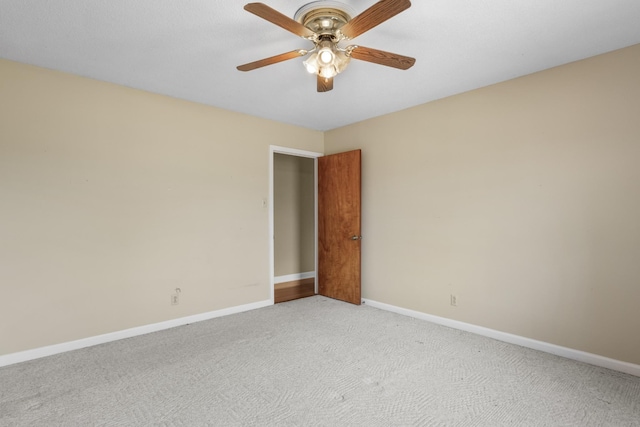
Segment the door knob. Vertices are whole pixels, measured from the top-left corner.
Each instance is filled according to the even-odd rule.
[[[351,240],[361,240],[362,238],[362,236],[355,235],[351,237]]]

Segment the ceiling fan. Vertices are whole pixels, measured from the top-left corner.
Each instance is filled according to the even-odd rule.
[[[244,9],[305,39],[314,43],[314,47],[309,50],[300,49],[241,65],[236,68],[241,71],[248,71],[311,54],[303,63],[309,73],[317,75],[317,92],[324,92],[332,90],[334,77],[345,69],[351,58],[405,70],[413,66],[415,62],[414,58],[357,45],[350,45],[343,48],[339,46],[340,41],[353,39],[412,6],[410,0],[380,0],[360,14],[352,18],[353,13],[350,7],[338,1],[312,1],[301,7],[292,19],[263,3],[248,3]]]

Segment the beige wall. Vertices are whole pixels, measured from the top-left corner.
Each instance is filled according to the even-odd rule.
[[[268,214],[261,201],[268,196],[269,144],[322,152],[323,133],[312,131],[52,71],[0,60],[0,289],[3,296],[0,311],[0,355],[233,306],[269,299]],[[170,296],[176,286],[182,289],[180,305],[170,306]]]
[[[640,45],[324,133],[326,152],[363,148],[363,297],[640,364],[640,309],[640,119]],[[322,152],[324,134],[113,85],[0,60],[0,288],[4,297],[0,314],[0,355],[261,300],[269,298],[267,212],[260,204],[267,193],[269,144]],[[169,297],[175,287],[182,287],[180,306],[170,306]],[[449,306],[450,293],[458,296],[458,308]]]
[[[315,270],[315,248],[314,159],[275,153],[274,158],[274,268],[276,277],[313,271]]]
[[[635,46],[335,130],[325,134],[325,153],[363,148],[363,297],[638,364],[640,360],[640,104],[640,45]],[[450,306],[450,293],[458,296],[458,307]]]

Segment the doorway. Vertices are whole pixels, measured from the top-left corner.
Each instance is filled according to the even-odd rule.
[[[271,146],[269,162],[270,179],[269,196],[270,203],[269,214],[270,276],[271,303],[276,303],[275,291],[278,284],[285,283],[282,288],[296,288],[291,291],[284,291],[285,295],[281,301],[318,294],[359,305],[361,300],[361,149],[325,156],[320,153],[309,152],[283,147]],[[282,276],[276,276],[275,244],[277,239],[276,233],[275,184],[274,175],[276,155],[280,154],[313,159],[313,261],[313,271],[300,271],[300,267],[295,267],[299,272]],[[291,228],[290,222],[284,221],[284,228]],[[307,192],[312,190],[307,186]]]
[[[284,147],[270,146],[270,187],[269,191],[270,209],[269,208],[271,298],[273,303],[282,302],[317,294],[316,266],[317,262],[317,159],[322,153],[311,152]]]

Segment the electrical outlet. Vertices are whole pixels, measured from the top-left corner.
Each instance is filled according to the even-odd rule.
[[[175,287],[175,293],[171,295],[171,305],[178,305],[179,303],[179,295],[181,292],[181,288],[177,287],[176,289]]]
[[[450,297],[450,305],[455,307],[456,305],[457,307],[457,296],[453,294],[451,294]]]

